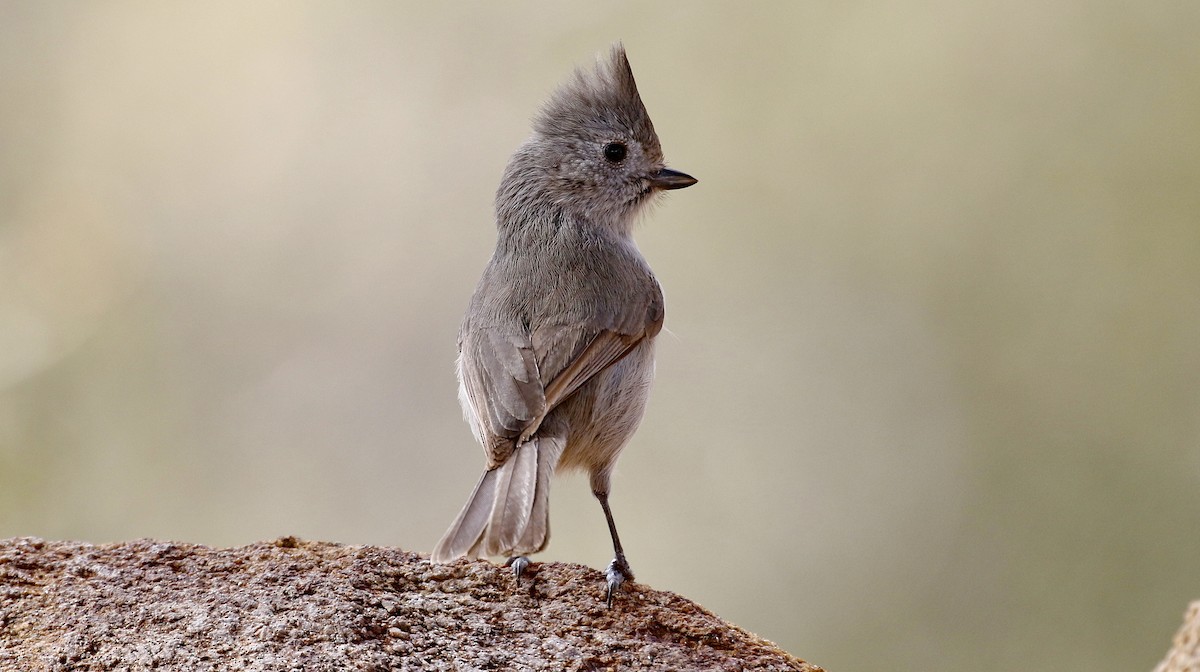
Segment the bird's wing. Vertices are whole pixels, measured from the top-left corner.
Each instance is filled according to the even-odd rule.
[[[629,334],[606,330],[597,333],[588,340],[586,344],[546,386],[545,393],[548,410],[558,405],[592,377],[621,359],[646,337],[645,332]]]
[[[623,305],[621,310],[602,319],[584,320],[582,324],[543,324],[528,330],[522,326],[509,329],[493,324],[485,326],[466,323],[460,337],[460,374],[464,393],[473,414],[472,421],[489,460],[489,469],[502,464],[519,444],[530,439],[538,430],[546,416],[589,380],[624,357],[643,341],[654,337],[661,329],[663,321],[662,300],[655,283],[654,291],[641,300],[633,300]]]
[[[660,311],[639,329],[605,329],[597,330],[575,329],[553,325],[537,330],[531,335],[534,350],[542,364],[543,375],[551,376],[544,389],[545,408],[522,432],[518,440],[523,441],[534,435],[546,415],[592,378],[627,355],[640,343],[655,336],[662,328],[662,316]]]
[[[544,416],[546,402],[544,388],[533,349],[528,337],[518,333],[506,333],[493,329],[475,329],[465,328],[461,336],[459,368],[463,394],[470,408],[472,423],[486,453],[490,469],[503,463],[513,451],[516,440],[531,422]]]

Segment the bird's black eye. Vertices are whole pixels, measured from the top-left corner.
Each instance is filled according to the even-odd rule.
[[[623,143],[615,142],[606,144],[603,150],[606,160],[612,163],[618,163],[626,157],[627,149]]]

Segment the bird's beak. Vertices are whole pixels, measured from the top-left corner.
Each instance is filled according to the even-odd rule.
[[[649,178],[649,182],[652,187],[666,190],[679,189],[687,187],[697,183],[697,179],[687,174],[667,168],[663,168]]]

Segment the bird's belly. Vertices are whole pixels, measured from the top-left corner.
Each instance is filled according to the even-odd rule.
[[[580,469],[593,473],[609,470],[640,424],[654,375],[654,348],[652,339],[640,344],[624,358],[590,380],[556,410],[568,426],[568,441],[558,464],[558,469]]]

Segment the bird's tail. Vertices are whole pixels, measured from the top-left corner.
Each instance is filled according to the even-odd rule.
[[[434,562],[446,562],[459,557],[505,556],[510,557],[538,552],[544,548],[549,538],[549,514],[548,507],[550,479],[565,444],[563,438],[548,436],[536,436],[516,448],[505,463],[484,473],[467,502],[434,550],[432,556]]]

